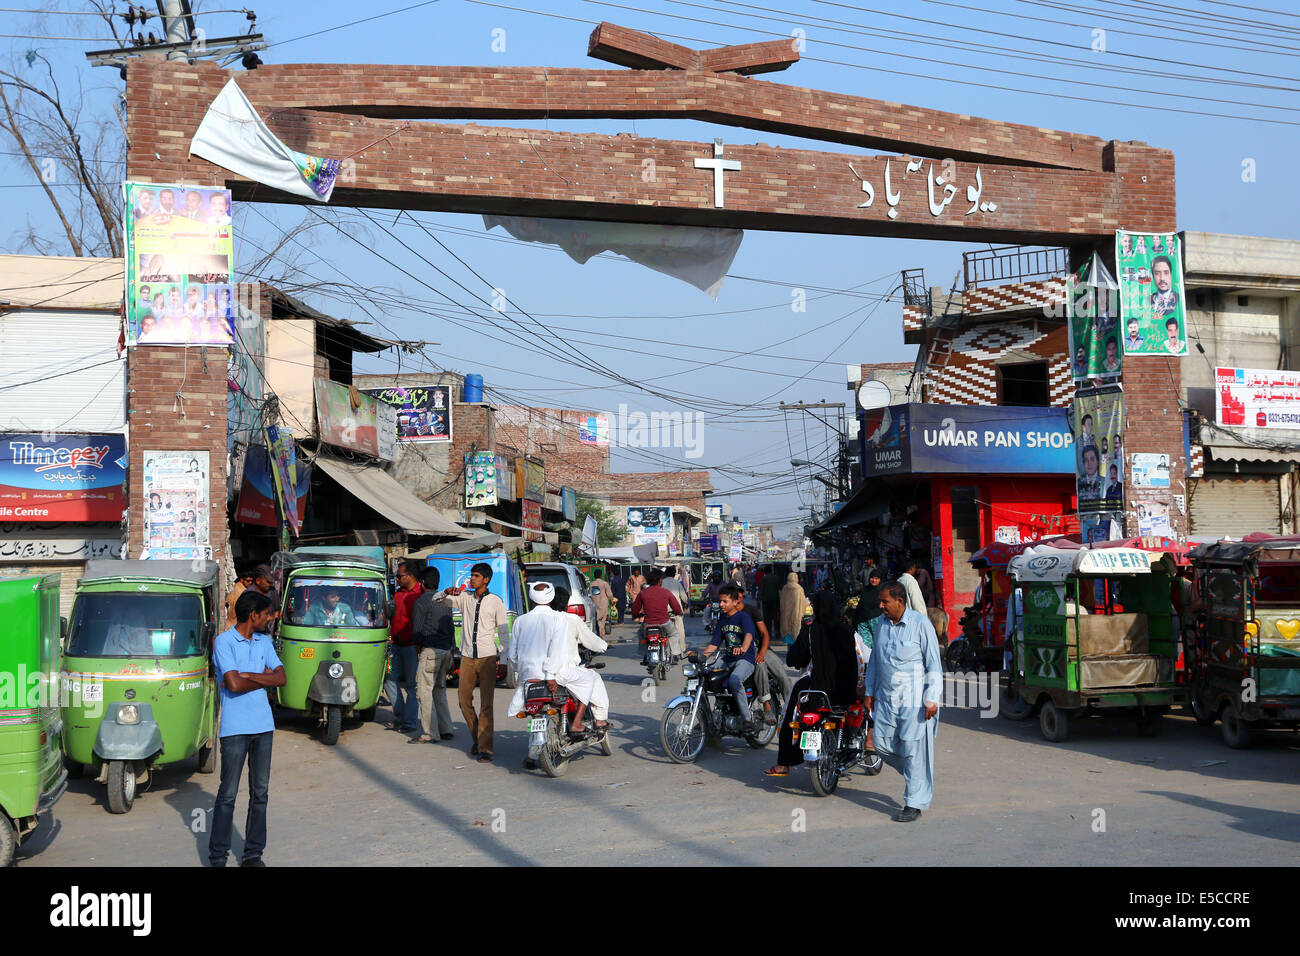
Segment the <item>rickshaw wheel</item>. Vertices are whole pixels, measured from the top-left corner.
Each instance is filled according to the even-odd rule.
[[[17,845],[17,836],[12,824],[4,813],[0,813],[0,868],[6,868],[14,865]]]
[[[111,761],[108,766],[107,785],[108,806],[111,813],[124,814],[130,811],[133,805],[136,793],[136,776],[133,764],[129,761]]]
[[[1215,722],[1216,716],[1213,711],[1206,707],[1197,693],[1194,691],[1189,694],[1188,710],[1196,723],[1202,726],[1210,726]]]
[[[1223,739],[1228,746],[1234,749],[1249,749],[1252,743],[1251,731],[1248,722],[1242,719],[1232,703],[1226,703],[1223,708],[1220,716]]]
[[[1040,729],[1044,738],[1052,742],[1063,742],[1068,738],[1069,728],[1069,719],[1067,714],[1056,706],[1054,702],[1049,699],[1043,702],[1039,715],[1040,721]]]
[[[211,774],[215,772],[217,767],[219,749],[215,740],[206,745],[200,747],[198,751],[198,772],[204,774]]]
[[[334,706],[327,706],[323,743],[332,746],[337,743],[341,732],[342,718],[341,708]]]

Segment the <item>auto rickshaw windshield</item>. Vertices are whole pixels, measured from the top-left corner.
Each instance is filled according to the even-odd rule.
[[[1256,604],[1288,607],[1300,605],[1300,565],[1271,565],[1262,563],[1259,572],[1258,585],[1255,596]]]
[[[384,585],[381,581],[315,577],[297,577],[292,580],[287,598],[285,623],[296,626],[340,628],[380,628],[389,626],[386,614]]]
[[[80,594],[76,601],[66,652],[68,656],[93,657],[174,657],[195,656],[204,652],[202,637],[202,605],[198,596],[191,594],[154,594],[106,592]]]

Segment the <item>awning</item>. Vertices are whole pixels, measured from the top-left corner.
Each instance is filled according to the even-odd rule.
[[[1261,448],[1245,446],[1205,445],[1214,461],[1234,461],[1284,463],[1289,464],[1295,462],[1297,457],[1295,452],[1284,452]]]
[[[448,519],[417,497],[378,465],[348,462],[319,455],[313,460],[326,474],[354,496],[410,534],[463,538],[474,536],[475,532],[466,529]]]
[[[487,553],[499,549],[504,552],[512,551],[524,542],[523,537],[509,537],[491,533],[478,535],[455,542],[445,542],[429,546],[407,554],[407,558],[422,560],[434,555]]]
[[[836,512],[811,531],[816,534],[825,533],[834,529],[852,526],[876,520],[889,510],[889,500],[878,483],[870,482],[862,487]]]

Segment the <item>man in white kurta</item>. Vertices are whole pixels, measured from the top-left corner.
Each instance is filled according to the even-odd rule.
[[[883,615],[878,620],[873,646],[864,674],[865,703],[874,716],[874,748],[886,762],[905,776],[904,808],[893,818],[899,822],[913,822],[932,803],[934,780],[934,745],[943,680],[937,637],[926,615],[907,608],[905,588],[895,581],[881,587],[880,598]]]
[[[582,714],[590,704],[599,728],[605,721],[608,699],[602,683],[595,672],[581,666],[577,646],[578,640],[603,650],[608,646],[593,634],[576,616],[554,610],[550,606],[555,596],[554,586],[539,581],[528,588],[532,610],[516,619],[506,658],[521,679],[508,708],[513,713],[524,709],[525,683],[530,680],[541,680],[564,686],[581,704],[571,727],[575,731],[582,731]],[[571,636],[571,620],[582,626],[587,636]]]

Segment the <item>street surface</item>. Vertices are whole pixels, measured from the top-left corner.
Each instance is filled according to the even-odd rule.
[[[657,733],[664,702],[681,691],[680,667],[657,692],[657,701],[644,700],[633,626],[615,628],[622,640],[602,658],[617,733],[611,758],[592,750],[557,780],[523,769],[525,722],[505,713],[510,691],[496,691],[496,762],[482,765],[467,756],[469,742],[451,689],[456,738],[446,743],[413,745],[378,723],[346,728],[337,747],[323,746],[306,723],[281,723],[275,738],[266,858],[269,865],[380,866],[515,864],[806,865],[1294,865],[1300,845],[1300,736],[1280,731],[1260,735],[1253,750],[1235,752],[1222,743],[1218,728],[1200,728],[1185,716],[1168,717],[1162,738],[1139,738],[1130,720],[1075,721],[1067,744],[1045,743],[1034,720],[981,719],[975,709],[943,708],[937,742],[935,804],[917,823],[897,824],[903,778],[887,767],[877,778],[853,773],[830,798],[816,798],[801,767],[779,781],[760,776],[775,760],[775,744],[758,752],[729,737],[723,750],[706,747],[695,765],[674,765],[661,751]],[[77,779],[19,856],[19,866],[190,866],[206,864],[207,832],[217,779],[176,766],[161,771],[127,816],[109,815],[101,785]],[[247,778],[236,809],[235,859],[240,854]],[[702,623],[695,617],[688,624],[688,644],[702,646]]]

